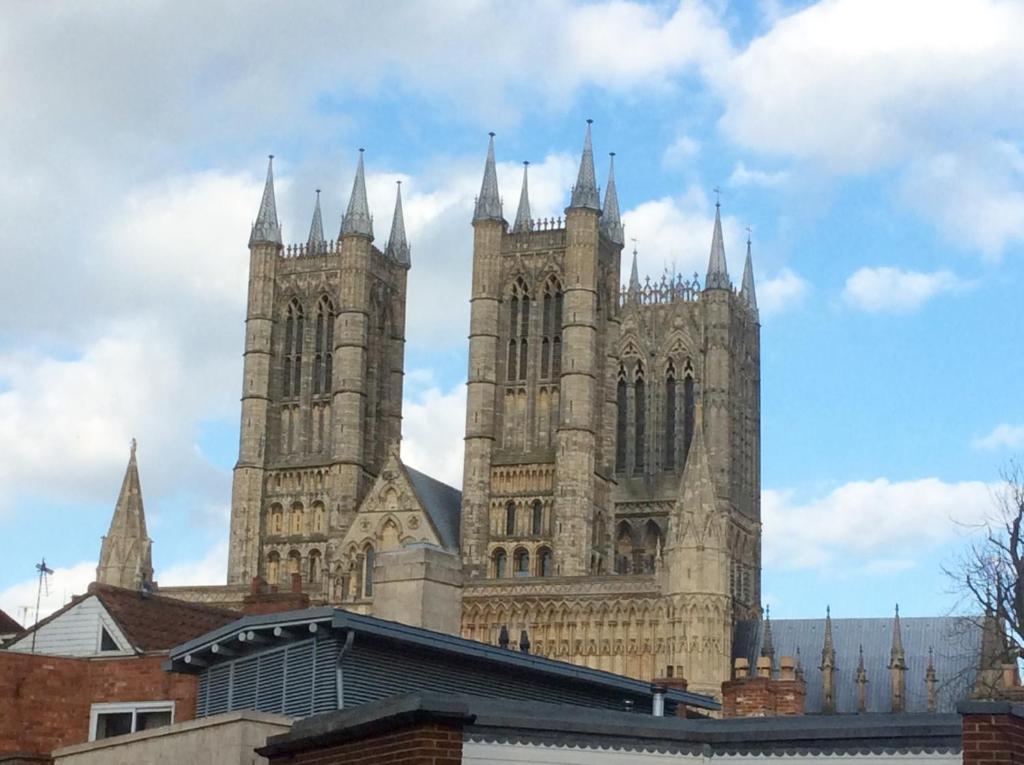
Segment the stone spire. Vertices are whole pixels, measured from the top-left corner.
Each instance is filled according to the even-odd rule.
[[[316,199],[307,244],[307,252],[311,254],[323,250],[325,245],[325,241],[323,232],[321,208],[320,203],[320,197],[321,189],[316,189]]]
[[[627,291],[627,297],[630,302],[639,302],[640,284],[638,273],[638,259],[636,244],[634,239],[634,246],[632,256],[632,261],[630,274]]]
[[[489,135],[489,143],[482,184],[480,193],[476,201],[473,221],[488,220],[504,220],[503,216],[501,199],[499,194],[496,173],[494,146],[494,135],[493,131]]]
[[[858,664],[856,672],[855,681],[857,686],[858,704],[858,713],[865,713],[867,710],[867,699],[866,695],[867,689],[867,676],[864,659],[862,644],[858,649],[859,653]]]
[[[741,286],[740,296],[756,318],[758,317],[758,312],[752,265],[751,244],[750,236],[748,229],[747,249]]]
[[[271,244],[282,245],[281,229],[277,218],[272,162],[274,157],[270,154],[264,191],[256,220],[252,227],[249,243],[250,248],[256,244]]]
[[[925,679],[927,690],[927,711],[933,713],[937,711],[937,675],[933,659],[933,649],[929,646],[928,655],[928,663],[925,675]]]
[[[586,208],[598,211],[601,209],[599,193],[597,188],[591,137],[591,125],[593,120],[588,119],[585,133],[585,137],[577,181],[572,190],[570,208]]]
[[[728,274],[727,269],[720,215],[720,203],[716,201],[716,213],[707,274],[705,284],[705,289],[732,289]]]
[[[614,174],[614,159],[615,155],[613,151],[610,155],[610,161],[607,185],[606,185],[603,211],[601,221],[601,229],[610,241],[621,246],[624,242],[624,232],[621,220]]]
[[[402,266],[411,266],[411,251],[406,237],[401,192],[401,181],[397,181],[396,202],[390,234],[386,248],[386,255]]]
[[[770,611],[766,606],[763,628],[763,635],[761,651],[761,656],[769,658],[774,665],[775,653],[772,630],[770,619]]]
[[[347,209],[342,222],[340,236],[363,236],[373,241],[372,218],[369,212],[366,191],[363,154],[365,149],[360,148],[356,173]]]
[[[891,681],[891,708],[893,712],[905,712],[905,677],[907,668],[902,641],[898,604],[897,603],[895,610],[889,668]]]
[[[151,584],[153,580],[151,553],[152,543],[147,534],[141,488],[136,459],[136,441],[132,439],[130,457],[108,533],[102,541],[96,581],[105,584],[134,589]]]
[[[529,161],[523,161],[523,175],[521,193],[517,213],[513,227],[513,231],[518,233],[532,231],[532,222],[528,191],[528,171]]]
[[[830,607],[827,607],[826,612],[823,647],[820,668],[822,675],[822,713],[832,714],[836,712],[836,700],[835,667],[836,657],[833,640]]]

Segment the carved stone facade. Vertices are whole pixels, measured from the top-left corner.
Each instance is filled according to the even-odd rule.
[[[495,643],[500,628],[527,629],[538,653],[638,677],[684,676],[693,689],[716,693],[730,674],[733,622],[760,615],[759,327],[749,254],[742,289],[734,291],[726,271],[720,219],[717,213],[705,286],[677,276],[641,285],[635,265],[627,287],[619,288],[623,235],[612,169],[602,203],[598,193],[588,126],[580,173],[563,220],[531,220],[525,173],[519,213],[509,227],[498,194],[492,139],[475,213],[463,493],[404,467],[399,459],[406,283],[409,260],[399,201],[387,249],[373,247],[361,162],[338,244],[323,242],[317,208],[307,245],[283,247],[270,178],[252,236],[240,455],[233,486],[229,585],[239,585],[258,575],[283,583],[297,570],[316,601],[337,603],[366,612],[397,613],[393,603],[374,602],[374,581],[401,582],[387,592],[419,592],[420,604],[450,599],[464,636]],[[418,570],[435,570],[433,584],[418,589],[382,565],[415,542],[461,555],[461,572],[424,554]]]

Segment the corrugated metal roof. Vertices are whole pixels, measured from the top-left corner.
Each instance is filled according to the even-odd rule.
[[[937,678],[937,712],[953,712],[957,701],[966,697],[974,683],[980,658],[981,630],[976,620],[962,617],[901,617],[901,631],[907,669],[905,679],[907,712],[927,712],[927,687],[925,681],[929,647],[932,651]],[[893,620],[884,618],[831,619],[836,658],[836,712],[855,714],[858,710],[858,691],[855,679],[859,648],[863,647],[867,678],[866,703],[868,712],[889,712],[891,708],[890,652],[892,644]],[[822,712],[822,680],[820,668],[825,619],[771,620],[771,624],[775,651],[775,671],[782,656],[796,656],[798,647],[806,684],[806,713],[813,714]],[[754,666],[763,638],[763,622],[746,620],[737,623],[734,635],[733,658],[744,657]]]
[[[445,549],[458,552],[459,548],[459,540],[462,496],[460,491],[408,466],[404,466],[414,490],[439,534],[442,545]]]

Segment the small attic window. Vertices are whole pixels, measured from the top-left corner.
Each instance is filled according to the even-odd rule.
[[[106,628],[101,626],[100,643],[100,651],[118,651],[121,649],[107,630]]]

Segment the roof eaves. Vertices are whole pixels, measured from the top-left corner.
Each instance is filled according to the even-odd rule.
[[[182,658],[187,654],[199,652],[235,634],[252,629],[263,629],[277,627],[284,627],[329,621],[336,610],[330,606],[315,608],[280,612],[260,615],[248,615],[172,648],[169,653],[171,662]]]

